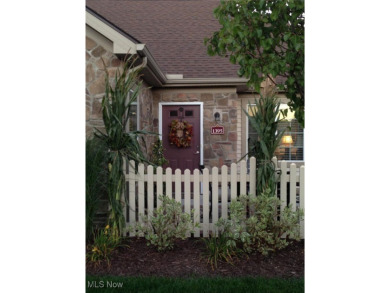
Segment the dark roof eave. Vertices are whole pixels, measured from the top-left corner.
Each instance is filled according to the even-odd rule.
[[[86,11],[88,12],[95,17],[103,22],[110,27],[115,30],[122,35],[127,38],[131,41],[137,44],[138,44],[142,43],[137,39],[132,36],[120,28],[92,9],[90,7],[86,6]]]

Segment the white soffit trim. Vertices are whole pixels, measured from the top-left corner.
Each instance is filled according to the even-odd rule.
[[[183,74],[166,74],[166,78],[169,80],[178,80],[176,79],[182,80],[183,78]]]
[[[87,11],[86,12],[86,24],[94,29],[113,42],[113,54],[136,54],[136,44],[102,21]]]
[[[248,80],[247,79],[239,78],[184,78],[182,79],[167,79],[166,84],[165,82],[164,87],[173,87],[194,86],[231,86],[246,85],[246,84]]]

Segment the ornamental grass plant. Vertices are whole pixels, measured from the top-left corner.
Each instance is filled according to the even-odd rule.
[[[99,140],[95,138],[91,138],[86,141],[86,237],[87,241],[92,240],[95,221],[96,214],[100,207],[103,199],[107,197],[108,167],[108,151],[105,145]]]
[[[103,229],[97,230],[94,235],[93,244],[87,246],[87,261],[94,263],[95,265],[99,265],[103,262],[107,262],[108,265],[110,265],[110,258],[112,253],[120,244],[120,237],[113,232],[112,228],[108,225]]]
[[[142,82],[139,76],[141,67],[135,65],[137,58],[133,55],[126,58],[123,66],[123,70],[118,70],[113,81],[110,81],[108,73],[106,69],[105,88],[105,94],[102,100],[102,107],[103,119],[105,130],[104,132],[96,129],[95,136],[102,141],[105,146],[108,150],[108,156],[109,160],[108,167],[108,184],[107,186],[108,200],[110,207],[108,223],[112,228],[114,234],[121,235],[124,227],[123,203],[121,197],[125,186],[124,163],[126,161],[134,160],[137,164],[143,162],[151,164],[144,155],[138,139],[143,135],[152,133],[144,131],[127,131],[127,127],[131,113],[131,106],[136,100],[141,88]],[[130,166],[130,168],[135,168],[135,166]]]
[[[267,96],[260,94],[260,98],[255,100],[255,105],[250,107],[250,113],[244,110],[251,125],[256,132],[258,139],[249,143],[248,150],[249,150],[245,157],[248,155],[256,157],[256,188],[257,194],[262,194],[267,188],[271,190],[271,195],[274,195],[276,190],[276,175],[275,171],[276,167],[272,161],[272,159],[286,129],[281,130],[278,128],[278,124],[281,119],[281,114],[279,110],[280,106],[280,102],[277,101],[275,95]]]

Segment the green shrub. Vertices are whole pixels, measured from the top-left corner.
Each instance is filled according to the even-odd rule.
[[[117,248],[120,244],[120,237],[116,235],[118,234],[113,232],[109,225],[107,225],[104,230],[98,230],[94,236],[94,240],[92,245],[87,245],[87,261],[94,263],[96,265],[100,265],[101,261],[106,261],[109,266],[110,264],[110,259],[111,255],[115,248]]]
[[[162,166],[165,164],[169,163],[169,162],[164,156],[164,149],[162,143],[163,142],[159,139],[157,139],[153,145],[151,158],[150,160],[154,165],[158,166]]]
[[[193,216],[194,210],[191,211],[191,214],[183,213],[181,203],[176,201],[175,199],[171,199],[166,196],[159,196],[159,198],[162,202],[160,207],[155,211],[153,215],[143,217],[143,224],[138,224],[136,227],[138,236],[140,233],[144,233],[148,244],[156,247],[158,251],[163,251],[173,249],[175,239],[180,238],[185,239],[187,233],[192,233],[194,228],[199,226],[199,223],[192,223],[191,216]]]
[[[266,255],[271,251],[273,251],[284,248],[289,244],[290,240],[300,240],[300,222],[303,216],[303,211],[299,209],[295,212],[292,211],[290,206],[286,207],[281,214],[279,210],[280,200],[271,195],[270,189],[268,189],[259,196],[253,196],[241,195],[237,200],[233,200],[230,207],[230,217],[226,220],[221,219],[219,225],[226,234],[230,241],[235,243],[234,246],[241,245],[245,251],[249,253],[254,250]],[[251,216],[247,219],[247,213]]]
[[[276,197],[270,196],[267,192],[258,197],[244,197],[240,200],[249,202],[249,204],[254,210],[254,214],[246,220],[247,231],[251,235],[250,240],[250,244],[245,246],[248,251],[254,249],[260,252],[264,255],[267,255],[269,251],[273,251],[284,248],[288,245],[290,239],[296,240],[300,240],[300,228],[299,224],[303,214],[302,209],[295,212],[292,211],[290,206],[285,208],[281,214],[278,210],[278,206],[280,205],[280,201]],[[286,238],[281,238],[283,234]]]

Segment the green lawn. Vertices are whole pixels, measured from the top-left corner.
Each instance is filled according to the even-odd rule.
[[[280,293],[286,292],[287,293],[304,292],[304,282],[303,278],[295,279],[276,279],[254,278],[247,277],[245,278],[170,278],[154,277],[103,277],[87,276],[86,281],[86,292],[160,292],[186,292],[184,293],[195,292],[199,293],[202,292],[241,292]]]

